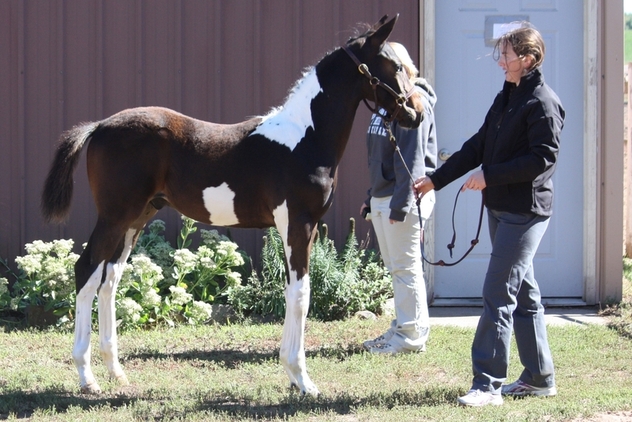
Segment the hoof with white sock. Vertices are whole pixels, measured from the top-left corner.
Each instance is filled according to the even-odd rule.
[[[126,375],[124,374],[123,374],[116,376],[112,376],[112,378],[116,380],[117,383],[121,386],[126,386],[130,385],[130,384]]]
[[[81,393],[86,394],[91,394],[95,395],[96,394],[100,394],[102,391],[99,385],[95,382],[93,383],[82,386],[81,387]]]

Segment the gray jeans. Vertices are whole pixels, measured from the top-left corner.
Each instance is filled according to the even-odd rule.
[[[518,214],[488,210],[488,218],[492,247],[492,252],[483,288],[484,309],[479,321],[472,347],[473,377],[472,388],[499,394],[501,385],[506,381],[512,328],[515,332],[516,340],[521,363],[525,367],[519,379],[530,385],[538,387],[550,387],[555,385],[553,361],[549,347],[539,287],[534,277],[533,258],[549,223],[549,218],[530,214]]]

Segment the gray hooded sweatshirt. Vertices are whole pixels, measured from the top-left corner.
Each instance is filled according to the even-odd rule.
[[[366,138],[368,154],[368,162],[371,186],[368,191],[368,197],[364,204],[369,205],[371,196],[381,198],[391,196],[389,218],[396,221],[404,221],[407,214],[415,204],[411,178],[394,146],[390,141],[382,120],[383,110],[379,110],[371,119]],[[391,129],[408,168],[414,179],[432,172],[437,168],[437,153],[436,130],[434,116],[434,106],[437,99],[434,91],[425,79],[417,78],[414,82],[417,91],[421,93],[424,110],[423,121],[417,129],[407,129],[402,127],[395,121],[391,123]]]

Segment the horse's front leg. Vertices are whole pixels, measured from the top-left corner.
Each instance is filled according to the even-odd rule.
[[[280,360],[289,377],[291,386],[295,386],[304,394],[317,395],[319,392],[317,387],[311,380],[307,372],[304,344],[306,319],[309,308],[310,296],[310,281],[308,272],[309,264],[309,257],[312,234],[309,230],[298,230],[294,232],[283,227],[278,228],[284,242],[288,273],[288,280],[285,287],[286,310],[280,352]],[[288,239],[288,230],[290,234]]]
[[[309,309],[310,291],[310,284],[309,275],[305,274],[298,279],[295,272],[290,269],[290,280],[285,289],[286,311],[280,353],[280,360],[290,379],[291,386],[299,388],[303,394],[317,395],[319,392],[316,386],[311,380],[307,372],[304,346],[306,317]]]
[[[131,228],[126,234],[121,254],[115,263],[108,263],[106,270],[106,277],[99,291],[98,298],[99,334],[99,342],[101,355],[108,370],[110,377],[117,380],[120,385],[129,385],[128,380],[119,362],[118,355],[118,347],[116,325],[116,314],[115,303],[116,289],[121,279],[125,263],[130,255],[137,231]]]

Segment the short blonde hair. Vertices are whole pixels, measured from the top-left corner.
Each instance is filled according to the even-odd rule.
[[[419,72],[408,52],[406,48],[402,44],[395,42],[388,42],[388,43],[394,51],[397,56],[400,60],[407,74],[410,79],[415,78],[419,75]]]
[[[497,61],[500,57],[502,47],[506,45],[511,45],[516,54],[520,57],[529,56],[533,57],[533,64],[529,70],[541,66],[545,55],[545,45],[541,34],[530,23],[525,21],[520,23],[520,27],[510,31],[501,36],[497,41],[494,48],[494,57]]]

